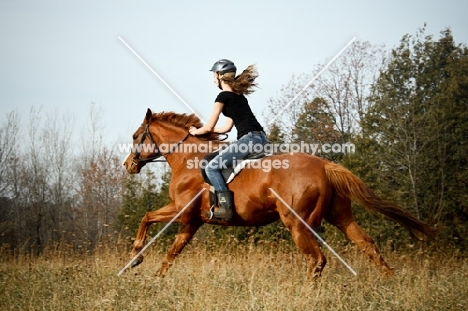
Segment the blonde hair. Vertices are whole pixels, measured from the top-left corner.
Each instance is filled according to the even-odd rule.
[[[235,72],[229,72],[224,74],[220,76],[220,79],[229,85],[235,93],[239,94],[248,95],[254,92],[257,85],[254,80],[259,76],[255,65],[249,65],[243,72],[237,76],[235,76]]]

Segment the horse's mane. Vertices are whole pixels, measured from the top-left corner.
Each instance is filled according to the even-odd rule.
[[[170,112],[161,112],[157,113],[153,113],[150,121],[156,121],[161,122],[168,123],[176,127],[183,128],[187,130],[192,126],[199,128],[203,125],[200,119],[194,114],[190,114]],[[196,135],[203,140],[218,141],[219,139],[219,134],[211,132],[203,135]]]

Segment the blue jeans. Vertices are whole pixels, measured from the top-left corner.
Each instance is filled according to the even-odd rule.
[[[269,143],[264,133],[254,132],[250,132],[243,136],[225,148],[214,158],[207,164],[205,171],[216,192],[229,190],[221,173],[222,170],[231,167],[239,162],[253,152],[264,152],[264,146]]]

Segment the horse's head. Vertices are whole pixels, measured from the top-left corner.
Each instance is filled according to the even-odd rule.
[[[139,173],[141,169],[146,163],[155,161],[162,156],[166,157],[173,153],[181,153],[179,146],[186,141],[190,137],[189,130],[190,126],[201,127],[202,125],[199,118],[194,114],[189,115],[185,114],[179,114],[172,112],[162,112],[154,115],[149,108],[141,125],[133,135],[133,143],[132,150],[124,162],[125,169],[130,173]],[[213,141],[215,147],[219,142],[219,134],[215,133],[207,133],[207,134],[190,138],[191,142],[197,144],[205,143],[208,141]],[[169,166],[171,164],[168,159]]]
[[[148,108],[146,115],[140,127],[136,131],[133,135],[133,143],[132,150],[125,160],[123,164],[128,173],[132,174],[139,173],[142,167],[146,165],[146,163],[151,162],[160,157],[161,157],[158,147],[149,129],[151,123],[152,111]]]

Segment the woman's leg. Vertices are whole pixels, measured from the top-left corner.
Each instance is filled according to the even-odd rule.
[[[251,151],[252,137],[247,136],[240,139],[230,145],[218,155],[209,162],[205,170],[207,176],[215,189],[219,207],[217,211],[214,211],[212,216],[217,219],[229,221],[233,218],[234,202],[233,193],[229,191],[222,176],[221,171],[226,168],[234,166],[236,161],[241,160],[247,156]]]
[[[216,191],[224,191],[228,190],[223,177],[221,171],[227,168],[235,166],[240,161],[253,152],[257,153],[259,149],[264,152],[264,146],[271,143],[266,138],[266,136],[253,136],[245,135],[237,141],[233,143],[223,150],[208,163],[205,169],[206,174]],[[255,145],[261,145],[263,148],[256,148]]]
[[[228,190],[224,179],[221,173],[222,170],[228,167],[224,167],[220,164],[222,160],[220,156],[221,155],[218,155],[210,161],[207,165],[205,169],[205,172],[207,176],[214,188],[216,192],[220,191],[224,191]]]
[[[237,141],[230,144],[227,148],[223,150],[206,165],[205,171],[207,176],[211,182],[216,191],[227,191],[228,189],[226,185],[223,177],[221,171],[234,165],[236,161],[239,161],[245,158],[250,152],[249,144],[251,145],[252,138],[248,137],[243,137]]]

